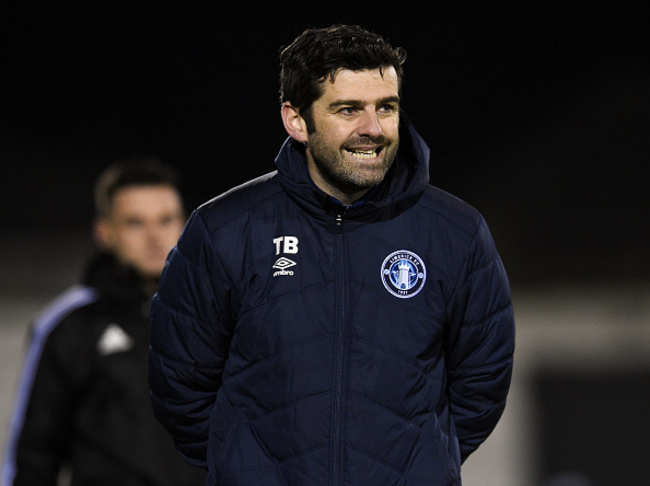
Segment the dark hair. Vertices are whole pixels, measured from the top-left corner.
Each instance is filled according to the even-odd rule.
[[[99,177],[94,187],[95,209],[97,216],[106,216],[110,213],[113,197],[117,191],[126,187],[139,186],[152,186],[165,185],[170,186],[180,194],[179,180],[178,173],[170,166],[153,156],[134,156],[115,162],[105,169]]]
[[[367,69],[380,69],[391,66],[395,68],[400,88],[402,83],[403,73],[402,67],[407,54],[403,48],[394,48],[380,36],[358,26],[338,24],[327,28],[317,29],[307,29],[280,53],[280,103],[288,101],[299,110],[309,125],[311,118],[311,105],[322,95],[323,83],[328,76],[333,82],[337,72],[342,69],[357,71]]]

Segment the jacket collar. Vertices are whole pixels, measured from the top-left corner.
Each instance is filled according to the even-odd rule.
[[[150,298],[143,290],[143,282],[137,274],[135,270],[120,264],[113,255],[99,250],[92,258],[86,267],[83,277],[83,283],[96,289],[106,298],[113,300],[124,302],[131,302],[138,305],[144,302],[148,302]]]

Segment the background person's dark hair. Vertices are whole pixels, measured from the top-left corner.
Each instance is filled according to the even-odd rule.
[[[312,104],[321,96],[324,82],[327,77],[333,82],[337,72],[342,69],[357,71],[367,69],[380,69],[391,66],[396,70],[400,89],[403,81],[403,64],[406,58],[406,51],[402,48],[394,48],[380,36],[361,27],[352,25],[336,25],[328,28],[307,29],[280,53],[280,103],[288,102],[300,111],[302,117],[307,122],[308,130],[313,133],[313,119],[311,111]]]
[[[155,156],[135,156],[117,161],[112,164],[102,172],[95,185],[94,194],[96,217],[106,217],[110,213],[113,197],[118,190],[132,186],[157,186],[164,185],[171,186],[180,194],[180,180],[176,170]]]

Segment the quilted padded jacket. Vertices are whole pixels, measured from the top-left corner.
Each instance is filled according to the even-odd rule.
[[[277,170],[234,189],[202,205],[192,215],[168,262],[153,304],[149,376],[154,411],[173,436],[178,449],[189,462],[209,469],[209,485],[459,485],[461,462],[487,438],[503,412],[510,381],[514,343],[514,321],[507,278],[486,223],[473,207],[429,184],[429,149],[403,116],[399,154],[385,181],[362,202],[346,208],[316,188],[309,176],[301,146],[287,139],[276,160]]]

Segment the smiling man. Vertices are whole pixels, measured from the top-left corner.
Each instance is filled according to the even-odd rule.
[[[391,47],[383,38],[360,27],[343,25],[305,31],[281,52],[281,118],[289,135],[276,160],[277,170],[210,200],[192,214],[163,274],[153,306],[149,377],[155,413],[173,436],[179,450],[190,463],[209,469],[208,485],[460,485],[460,465],[490,434],[503,412],[511,376],[514,341],[514,322],[507,277],[483,217],[470,206],[429,184],[429,150],[399,107],[404,50]]]

